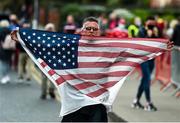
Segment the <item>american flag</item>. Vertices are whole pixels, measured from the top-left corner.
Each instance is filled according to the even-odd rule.
[[[80,92],[94,99],[101,101],[105,101],[109,100],[109,95],[115,96],[113,89],[116,85],[119,82],[123,83],[130,72],[139,64],[145,61],[153,58],[165,50],[167,46],[167,40],[163,39],[144,39],[140,38],[122,39],[113,38],[91,37],[84,37],[80,35],[74,34],[70,34],[44,31],[28,29],[23,29],[19,29],[18,37],[21,43],[27,52],[33,60],[39,67],[57,87],[61,87],[62,83],[67,83]]]

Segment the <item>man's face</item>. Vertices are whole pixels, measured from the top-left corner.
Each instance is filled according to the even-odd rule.
[[[86,36],[100,36],[100,31],[98,23],[93,21],[94,22],[88,21],[84,23],[83,26],[81,33],[81,35]]]

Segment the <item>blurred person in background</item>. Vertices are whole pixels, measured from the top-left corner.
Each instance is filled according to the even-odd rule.
[[[121,38],[128,38],[128,32],[126,28],[126,20],[124,18],[120,18],[118,22],[117,28],[116,26],[113,30],[112,28],[112,32],[114,36],[114,37]]]
[[[180,47],[180,17],[179,15],[178,22],[175,27],[173,33],[171,40],[174,42],[174,45]]]
[[[41,77],[42,75],[41,80],[41,94],[40,98],[44,100],[47,98],[47,92],[53,100],[54,99],[56,98],[55,93],[55,87],[52,82],[49,81],[47,77],[46,77],[44,73],[41,72]],[[56,31],[55,26],[53,23],[49,23],[45,25],[45,30],[48,31],[55,32]]]
[[[134,20],[134,24],[131,24],[128,28],[128,37],[132,38],[133,37],[138,37],[139,29],[142,25],[142,22],[140,17],[135,17]]]
[[[139,33],[139,29],[142,25],[142,21],[140,17],[136,17],[133,19],[133,23],[128,26],[128,37],[131,38],[137,38]],[[138,74],[138,79],[141,75],[141,69],[139,65],[137,66],[135,71],[137,71],[139,75]]]
[[[118,29],[122,31],[127,31],[126,26],[126,20],[124,18],[120,18],[118,22],[117,28],[116,26],[115,29]]]
[[[76,31],[77,27],[74,21],[74,17],[72,15],[68,15],[66,19],[66,23],[63,28],[63,29],[65,33],[69,33],[74,34]]]
[[[128,32],[126,28],[126,20],[124,18],[120,18],[118,21],[117,26],[113,28],[106,31],[106,35],[107,37],[111,37],[114,38],[112,37],[121,38],[127,38],[128,36]]]
[[[20,82],[20,83],[24,81],[25,78],[27,81],[30,81],[30,77],[31,79],[30,75],[29,70],[28,70],[30,66],[29,65],[29,61],[30,61],[29,57],[25,51],[24,49],[19,42],[16,42],[16,49],[17,49],[19,54],[18,57],[18,82]],[[29,28],[31,27],[29,23],[28,22],[24,22],[22,26],[24,28]]]
[[[106,35],[106,31],[108,28],[108,20],[105,16],[104,14],[101,14],[98,19],[99,21],[99,23],[101,31],[101,36],[105,36]]]
[[[169,24],[169,28],[167,29],[166,34],[169,39],[171,39],[174,32],[174,30],[176,26],[178,23],[179,22],[175,19],[171,20]]]
[[[165,20],[159,17],[156,21],[157,22],[157,26],[159,35],[159,38],[165,38],[165,31],[166,27]]]
[[[15,14],[11,14],[9,17],[10,22],[10,26],[9,27],[11,31],[17,29],[15,28],[20,27],[20,25],[19,25],[17,16]]]
[[[111,13],[109,16],[109,18],[108,29],[112,30],[113,29],[117,27],[118,25],[118,23],[119,19],[115,13]]]
[[[171,53],[171,80],[172,84],[175,84],[177,86],[176,93],[179,91],[180,91],[180,75],[179,77],[180,71],[180,17],[179,15],[178,21],[173,31],[173,33],[171,39],[174,43],[174,48]]]
[[[9,26],[9,22],[7,20],[4,20],[0,21],[0,70],[1,68],[0,82],[3,84],[7,84],[5,83],[10,82],[10,78],[9,74],[11,69],[10,65],[11,63],[12,55],[15,49],[15,45],[14,41],[11,40]]]
[[[9,16],[10,24],[9,28],[11,32],[12,31],[15,30],[20,27],[18,18],[16,14],[11,14]],[[17,49],[16,48],[15,53],[14,51],[12,58],[13,56],[12,60],[13,58],[12,62],[12,66],[14,70],[17,70],[18,62],[19,53]]]
[[[150,89],[151,81],[151,74],[154,68],[154,59],[150,60],[149,60],[141,64],[142,76],[142,78],[139,86],[138,89],[136,97],[133,102],[131,106],[134,108],[138,108],[143,109],[149,111],[156,111],[157,109],[152,102],[151,97]],[[157,24],[154,18],[155,17],[148,17],[146,22],[145,23],[145,27],[141,27],[139,30],[139,37],[144,38],[158,38],[159,36],[158,29],[156,24]],[[144,106],[141,104],[140,100],[143,93],[143,92],[145,93],[146,103],[146,105]]]

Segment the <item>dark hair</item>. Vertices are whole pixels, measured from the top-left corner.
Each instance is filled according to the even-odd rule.
[[[88,21],[93,22],[94,22],[98,23],[98,19],[97,19],[94,17],[88,17],[83,20],[83,24]]]
[[[155,20],[155,17],[153,16],[148,16],[146,20]]]

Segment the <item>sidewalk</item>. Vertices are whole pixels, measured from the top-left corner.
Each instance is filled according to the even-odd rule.
[[[154,112],[150,112],[138,109],[135,109],[131,108],[131,104],[136,94],[139,82],[136,77],[137,77],[137,73],[134,74],[128,77],[126,81],[120,90],[118,95],[113,105],[113,111],[115,119],[113,117],[112,121],[122,122],[120,121],[124,120],[130,122],[180,122],[180,98],[175,98],[177,97],[172,96],[172,92],[174,91],[173,87],[166,91],[167,92],[162,92],[160,91],[161,85],[159,82],[154,83],[151,87],[152,100],[155,105],[158,109],[158,111]],[[145,104],[145,99],[143,94],[142,97],[142,104]]]

